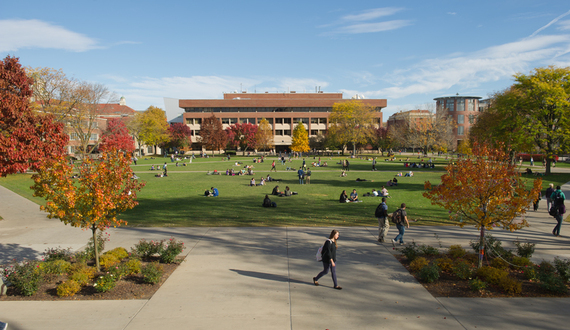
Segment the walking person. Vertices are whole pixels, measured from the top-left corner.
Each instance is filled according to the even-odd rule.
[[[388,207],[386,203],[386,199],[384,196],[381,203],[378,206],[376,210],[375,215],[377,217],[379,226],[378,233],[378,242],[382,243],[385,241],[385,237],[387,236],[390,225],[389,226],[388,215]]]
[[[376,157],[374,157],[372,161],[372,171],[376,171]]]
[[[270,172],[273,170],[275,170],[276,173],[276,169],[275,162],[274,160],[272,163],[272,169],[271,167]]]
[[[304,172],[302,168],[301,167],[298,171],[299,182],[301,185],[304,184],[303,180],[304,176]]]
[[[552,193],[551,197],[553,205],[552,206],[555,210],[549,213],[554,216],[557,221],[557,225],[554,228],[552,232],[554,236],[560,236],[561,225],[563,220],[563,215],[565,212],[565,204],[564,206],[565,197],[564,193],[561,191],[560,186],[557,186],[555,191]]]
[[[552,201],[551,197],[553,192],[555,191],[554,188],[553,184],[551,183],[547,189],[545,193],[545,195],[547,203],[547,212],[549,212],[552,205]]]
[[[397,228],[399,233],[392,241],[392,243],[395,247],[395,244],[399,242],[400,245],[404,245],[403,238],[406,228],[409,228],[409,223],[407,219],[407,214],[405,210],[406,208],[406,204],[402,203],[400,208],[394,213],[393,218],[393,222],[395,222]]]
[[[318,280],[329,272],[330,269],[334,285],[334,289],[341,290],[343,287],[338,286],[336,274],[336,259],[337,241],[339,237],[339,232],[333,229],[329,237],[325,242],[322,249],[322,254],[323,270],[315,277],[313,277],[313,281],[316,286],[319,286]]]

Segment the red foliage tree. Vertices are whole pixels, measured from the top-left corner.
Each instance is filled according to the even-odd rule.
[[[258,126],[250,123],[245,123],[241,124],[237,123],[230,126],[225,130],[227,134],[228,138],[228,143],[231,147],[235,148],[239,147],[245,155],[245,152],[248,148],[253,149],[257,148],[257,144],[258,142],[256,136]]]
[[[0,64],[0,177],[24,171],[30,168],[35,170],[44,160],[64,154],[66,144],[69,136],[63,133],[63,124],[54,122],[50,114],[42,115],[34,114],[30,107],[31,88],[32,80],[26,75],[17,58],[7,56]]]
[[[186,125],[182,123],[174,123],[168,127],[168,132],[170,139],[169,144],[171,147],[182,148],[188,146],[191,142],[191,138],[192,132],[190,128]]]
[[[133,152],[135,148],[134,140],[130,134],[126,125],[121,119],[114,118],[107,121],[107,129],[103,133],[102,140],[99,147],[100,151],[106,151],[111,149],[115,149],[121,151],[129,153]]]

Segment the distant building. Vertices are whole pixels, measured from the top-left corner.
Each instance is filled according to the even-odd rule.
[[[407,111],[401,111],[390,116],[386,124],[388,131],[392,128],[397,127],[401,127],[408,124],[408,122],[414,121],[417,123],[427,119],[433,119],[434,114],[428,110],[411,110]]]
[[[223,99],[188,99],[179,101],[179,107],[184,109],[183,122],[189,126],[193,133],[192,139],[193,143],[199,143],[200,128],[203,119],[209,117],[213,114],[221,120],[224,129],[233,124],[240,123],[247,123],[258,124],[264,117],[272,127],[274,138],[274,143],[277,150],[282,150],[291,145],[292,132],[296,124],[303,123],[310,136],[314,136],[325,133],[330,125],[328,119],[334,103],[350,101],[343,98],[342,93],[325,93],[321,92],[309,93],[297,93],[292,91],[288,93],[251,93],[245,92],[223,93]],[[373,107],[377,110],[376,122],[379,127],[382,122],[382,116],[381,109],[387,106],[386,99],[363,99],[357,96],[363,103]],[[196,145],[192,148],[201,148]]]
[[[480,101],[481,97],[475,96],[461,96],[458,94],[454,96],[448,96],[435,98],[437,110],[447,110],[448,115],[452,117],[457,127],[454,129],[455,149],[459,142],[467,137],[471,126],[475,123],[476,119],[480,112],[484,110],[484,106],[480,108]]]

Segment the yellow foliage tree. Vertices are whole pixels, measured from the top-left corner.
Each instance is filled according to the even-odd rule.
[[[341,143],[345,146],[352,144],[354,152],[356,152],[356,144],[364,144],[374,137],[374,129],[373,124],[376,117],[376,109],[357,100],[350,100],[350,101],[334,103],[332,112],[329,118],[330,125],[328,132],[332,139]]]
[[[161,109],[151,105],[140,117],[136,117],[136,120],[140,120],[140,130],[139,137],[145,144],[155,146],[155,153],[157,144],[165,143],[169,141],[168,131],[167,133],[168,124],[165,112]]]
[[[308,152],[310,149],[309,144],[309,140],[307,131],[302,123],[298,123],[293,132],[292,138],[291,151],[298,152]]]
[[[423,196],[431,200],[432,205],[438,205],[449,211],[450,219],[461,227],[468,225],[475,225],[480,231],[480,244],[479,267],[482,265],[484,246],[485,229],[491,230],[498,225],[513,231],[529,225],[524,218],[520,219],[518,217],[525,214],[532,201],[536,199],[540,191],[542,183],[542,179],[536,179],[533,187],[530,191],[526,189],[525,182],[521,177],[515,166],[510,162],[508,153],[501,149],[494,149],[475,143],[473,147],[473,156],[459,161],[446,167],[447,173],[441,176],[441,184],[433,187],[429,181],[425,181]]]
[[[258,147],[263,150],[272,149],[274,145],[273,131],[267,119],[263,118],[259,123],[258,129],[256,133],[257,143],[258,141]]]

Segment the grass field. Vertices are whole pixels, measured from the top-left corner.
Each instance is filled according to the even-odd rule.
[[[321,157],[322,161],[328,162],[328,167],[311,167],[311,163],[319,160],[312,157],[306,157],[307,166],[312,169],[311,184],[300,185],[295,171],[287,171],[286,167],[298,168],[302,163],[302,159],[296,159],[283,165],[277,164],[277,173],[271,171],[271,177],[282,180],[278,182],[269,182],[266,186],[248,187],[251,176],[225,176],[225,170],[233,167],[236,171],[246,165],[254,165],[256,183],[268,174],[274,157],[267,158],[264,163],[253,163],[253,157],[233,157],[230,162],[219,156],[212,158],[199,158],[184,166],[177,167],[167,158],[141,159],[133,169],[146,185],[138,195],[139,206],[124,213],[121,217],[128,221],[128,226],[328,226],[375,225],[374,211],[381,199],[374,197],[361,197],[374,188],[378,190],[398,172],[404,172],[410,169],[404,167],[402,161],[386,162],[379,156],[377,167],[378,171],[371,171],[371,161],[364,159],[350,159],[350,170],[347,177],[340,177],[341,167],[338,163],[341,157]],[[402,202],[406,203],[409,218],[425,225],[442,225],[449,224],[446,211],[429,203],[422,195],[424,182],[438,183],[447,160],[438,159],[435,169],[414,169],[414,177],[399,177],[399,186],[387,188],[393,198],[388,198],[389,212],[394,211]],[[32,197],[30,174],[22,174],[0,179],[0,184],[39,204],[44,203],[41,199]],[[281,191],[287,186],[299,194],[289,197],[270,196],[278,208],[262,208],[261,204],[265,195],[270,193],[275,185],[279,185]],[[343,189],[349,193],[356,188],[362,203],[339,203],[338,198]],[[544,178],[544,189],[549,183],[562,184],[570,181],[570,174],[554,174]],[[150,171],[151,165],[158,165],[168,163],[168,177],[160,178],[155,177],[156,171]],[[216,198],[203,197],[203,192],[213,186],[219,189],[220,196]],[[217,170],[222,175],[208,175],[207,171]],[[366,182],[356,182],[357,178],[366,179]],[[243,163],[236,166],[235,161]],[[419,161],[415,157],[410,161]]]

